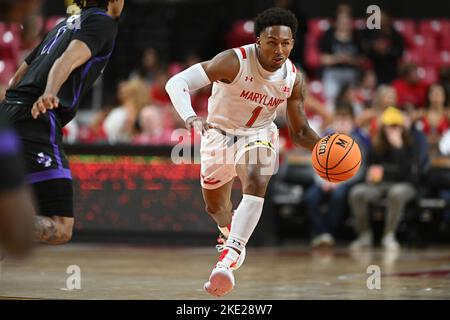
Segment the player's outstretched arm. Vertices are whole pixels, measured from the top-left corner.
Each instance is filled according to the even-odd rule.
[[[57,94],[64,83],[68,78],[72,72],[74,70],[88,61],[92,55],[90,50],[86,44],[79,40],[72,40],[65,52],[56,60],[49,73],[44,94],[40,97],[38,99],[34,104],[31,111],[33,118],[37,118],[40,114],[45,113],[49,109],[57,108],[59,105],[59,101]]]
[[[308,149],[312,151],[315,145],[320,139],[316,132],[310,127],[304,110],[304,101],[306,94],[306,85],[302,76],[298,73],[291,97],[287,100],[287,119],[290,136],[295,144]]]
[[[188,130],[192,128],[198,133],[204,132],[209,126],[204,119],[198,117],[193,109],[189,93],[204,87],[215,81],[219,81],[227,83],[231,83],[237,75],[240,67],[238,58],[233,50],[227,50],[220,53],[211,60],[196,64],[172,77],[166,84],[166,89],[176,110],[185,123]]]

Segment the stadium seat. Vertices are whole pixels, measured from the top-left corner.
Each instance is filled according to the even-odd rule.
[[[450,66],[450,50],[441,50],[439,54],[439,66],[446,66],[444,67]]]
[[[443,31],[440,38],[439,45],[440,49],[446,50],[450,50],[450,23],[448,27],[449,30],[447,31]]]
[[[395,29],[405,38],[405,42],[407,47],[409,48],[414,45],[413,44],[414,37],[416,33],[416,27],[414,21],[411,19],[395,19],[393,24]]]
[[[438,38],[442,31],[443,26],[442,21],[438,20],[421,20],[418,25],[418,29],[419,33],[420,34],[424,36],[431,36],[437,38]]]
[[[7,86],[5,85],[7,85],[14,74],[16,66],[15,62],[14,61],[6,60],[1,60],[0,58],[0,84]]]
[[[21,40],[20,35],[18,31],[15,27],[5,27],[0,34],[0,59],[17,61],[18,57],[20,56]]]
[[[419,64],[422,62],[422,55],[420,51],[416,50],[405,50],[401,59],[401,63],[410,62],[411,62]]]
[[[319,66],[320,68],[320,52],[317,47],[311,46],[310,46],[305,49],[305,61],[307,66],[312,69],[317,69]]]
[[[47,33],[59,23],[67,17],[61,16],[51,16],[53,17],[49,17],[45,22],[45,33]]]
[[[424,67],[419,67],[418,70],[419,77],[428,84],[431,84],[437,82],[439,78],[438,73],[438,71],[436,67],[426,66]]]
[[[331,27],[331,20],[326,18],[314,18],[316,19],[312,19],[308,20],[308,32],[314,36],[319,37],[326,31]]]
[[[230,33],[229,31],[225,37],[228,48],[238,47],[254,42],[254,25],[253,21],[249,20],[240,20],[233,23]]]
[[[324,92],[324,87],[322,82],[318,80],[313,80],[308,82],[308,92],[315,97],[321,101],[325,101]]]

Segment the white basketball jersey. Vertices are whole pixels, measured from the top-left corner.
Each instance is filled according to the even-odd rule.
[[[270,80],[263,78],[258,69],[259,62],[257,57],[256,44],[251,44],[238,48],[234,49],[240,61],[240,70],[233,82],[229,84],[218,81],[213,83],[212,92],[208,102],[208,117],[207,122],[225,131],[236,130],[241,134],[250,134],[256,130],[267,128],[271,126],[276,116],[276,108],[286,106],[287,100],[291,95],[296,79],[296,68],[288,58],[282,67],[284,72],[284,79],[278,80]]]

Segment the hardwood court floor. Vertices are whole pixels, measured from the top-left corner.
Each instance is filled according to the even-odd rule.
[[[212,299],[202,289],[217,258],[214,248],[161,248],[112,245],[90,245],[71,244],[57,247],[43,246],[36,249],[32,257],[22,262],[7,260],[2,263],[0,278],[0,298],[63,299],[164,299],[170,300],[189,299]],[[352,255],[344,248],[335,249],[332,253],[311,252],[308,248],[289,247],[285,248],[249,248],[246,261],[241,269],[235,273],[237,283],[234,291],[227,295],[227,299],[412,299],[450,299],[450,248],[438,248],[422,250],[402,250],[399,255],[385,253],[381,250],[371,250]],[[67,269],[71,265],[78,265],[81,270],[81,290],[66,290]],[[366,283],[369,276],[367,269],[369,265],[379,265],[382,274],[380,290],[369,290]]]

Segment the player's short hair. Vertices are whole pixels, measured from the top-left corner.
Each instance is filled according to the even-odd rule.
[[[294,39],[298,28],[298,21],[296,17],[290,10],[275,7],[266,10],[261,13],[255,18],[254,25],[254,29],[255,37],[259,37],[261,33],[265,28],[278,25],[289,26],[292,32],[293,37]]]
[[[108,9],[108,5],[110,1],[111,0],[75,0],[73,1],[81,10],[94,7],[100,8],[106,10]]]

